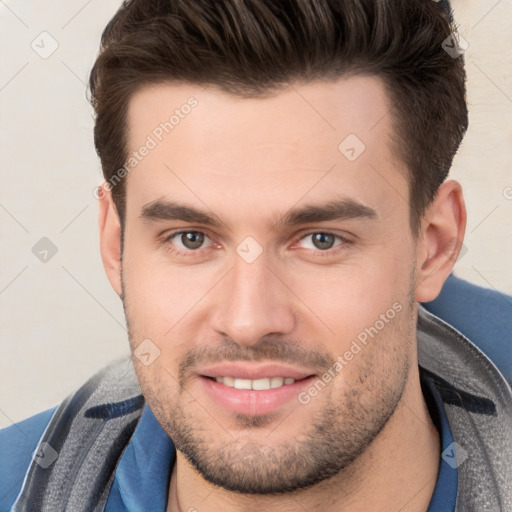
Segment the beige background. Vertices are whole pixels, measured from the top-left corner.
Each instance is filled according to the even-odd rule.
[[[22,0],[3,0],[0,4],[0,26],[2,57],[0,72],[1,163],[0,216],[0,428],[55,405],[108,361],[129,351],[121,303],[109,285],[100,262],[96,222],[96,201],[91,192],[100,180],[99,162],[94,152],[92,111],[86,99],[85,83],[97,50],[102,29],[120,4],[120,0],[49,0],[45,2]],[[469,216],[466,240],[467,253],[457,263],[456,274],[477,284],[512,294],[512,31],[512,0],[484,2],[460,0],[454,4],[461,35],[469,44],[466,54],[469,83],[470,129],[454,165],[452,176],[461,181],[465,190]],[[43,237],[48,237],[59,251],[46,263],[38,261],[31,249]],[[30,47],[34,40],[40,52],[49,50],[56,40],[59,48],[44,60]]]

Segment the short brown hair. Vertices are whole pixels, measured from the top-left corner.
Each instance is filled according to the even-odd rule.
[[[416,232],[423,214],[446,176],[468,125],[468,118],[465,94],[465,71],[462,57],[453,58],[441,45],[455,32],[449,17],[440,3],[428,0],[126,0],[103,32],[100,51],[90,75],[91,102],[96,112],[94,139],[106,181],[110,181],[127,160],[126,138],[128,102],[136,90],[146,85],[158,83],[188,83],[198,85],[215,85],[231,94],[243,97],[265,97],[294,82],[306,82],[319,79],[332,80],[345,76],[361,74],[381,77],[392,103],[392,118],[398,153],[409,170],[409,193],[411,228]],[[123,178],[111,191],[122,222],[125,214],[125,187]]]

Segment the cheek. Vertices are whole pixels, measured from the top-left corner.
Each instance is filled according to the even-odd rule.
[[[288,273],[290,287],[305,306],[304,312],[308,318],[313,314],[317,319],[313,324],[317,330],[323,329],[326,336],[335,340],[338,345],[342,339],[347,344],[362,331],[379,320],[380,316],[392,308],[405,310],[408,304],[411,281],[411,261],[404,255],[408,255],[407,249],[403,248],[399,251],[391,251],[375,250],[375,254],[353,259],[350,263],[330,268],[326,267],[310,268],[308,272],[301,272],[299,268],[294,272]],[[387,316],[394,316],[393,311]]]
[[[196,322],[203,309],[197,306],[204,305],[208,291],[215,282],[215,269],[195,266],[171,265],[165,258],[162,251],[149,252],[145,254],[127,245],[123,262],[123,286],[125,297],[125,305],[129,319],[131,334],[138,337],[154,339],[159,346],[174,338],[183,328],[189,318],[193,316]]]

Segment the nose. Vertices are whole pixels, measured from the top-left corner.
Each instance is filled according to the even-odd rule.
[[[226,277],[217,291],[216,306],[212,319],[212,327],[219,333],[228,337],[239,344],[255,345],[262,337],[270,335],[288,335],[294,330],[296,319],[293,309],[293,295],[283,282],[278,278],[277,273],[269,268],[264,253],[255,262],[248,263],[236,255],[233,269]]]

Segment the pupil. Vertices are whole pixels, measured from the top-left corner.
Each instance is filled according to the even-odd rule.
[[[195,249],[200,248],[204,240],[204,236],[200,233],[196,232],[188,232],[181,235],[183,245],[190,249]]]
[[[320,249],[329,249],[333,246],[334,242],[334,236],[329,234],[321,233],[316,233],[313,237],[313,242],[316,247]]]

